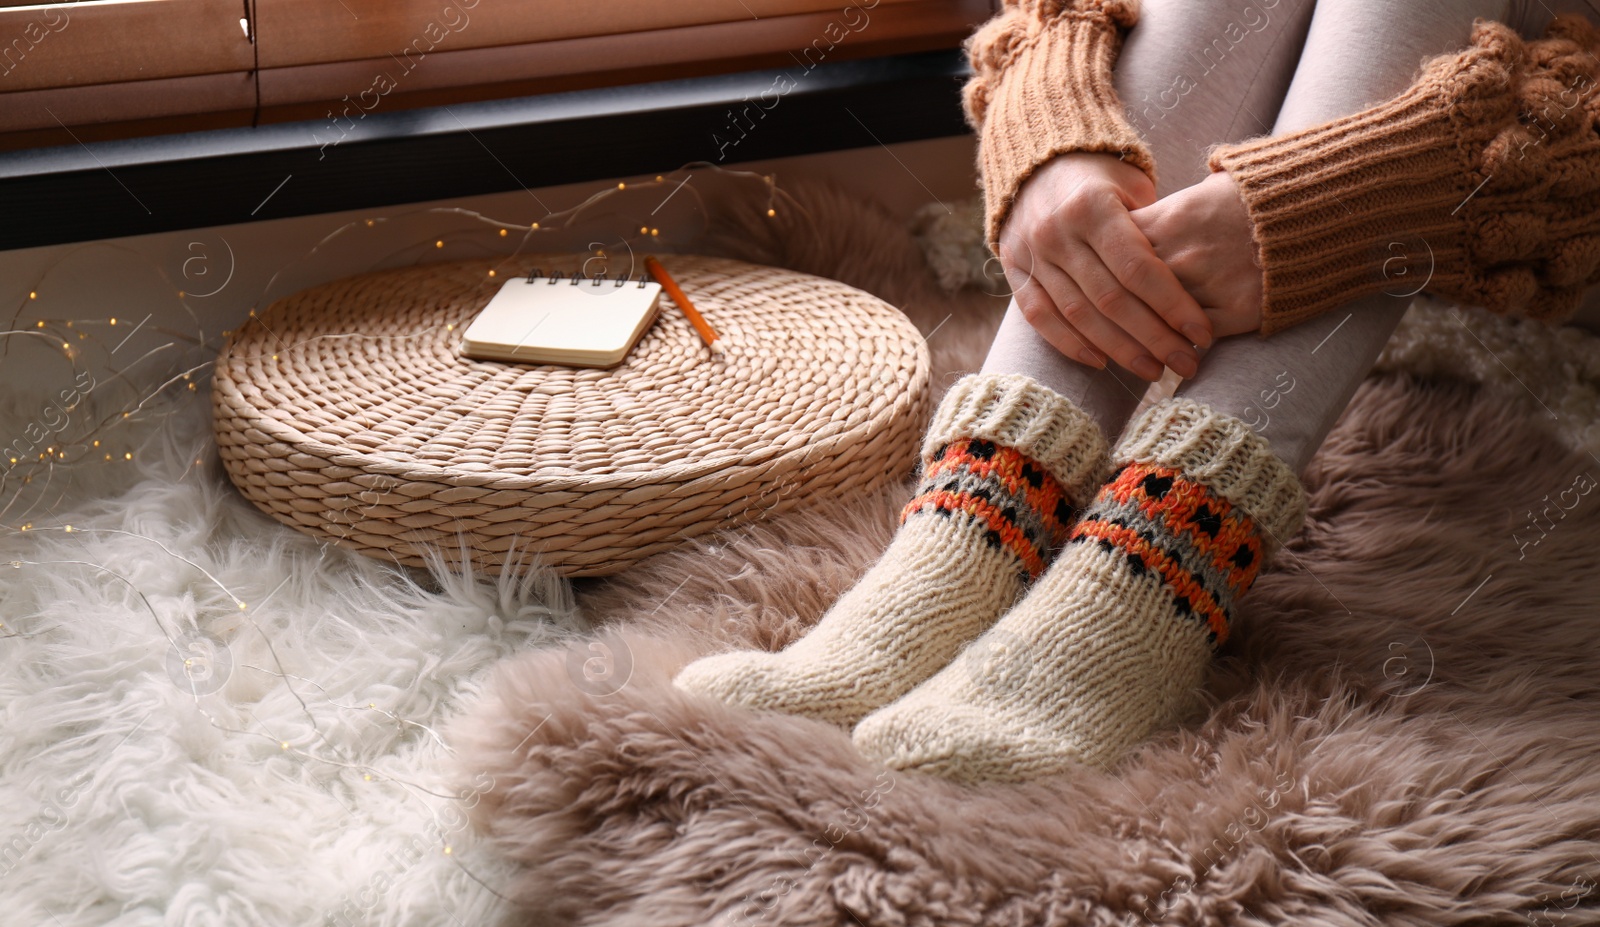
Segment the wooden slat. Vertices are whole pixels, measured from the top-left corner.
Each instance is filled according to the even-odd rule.
[[[244,7],[240,0],[89,0],[79,3],[0,8],[0,92],[89,85],[184,76],[248,71],[255,66],[253,49],[240,23]]]
[[[82,126],[103,123],[246,109],[255,106],[255,82],[250,73],[242,72],[174,77],[143,81],[127,81],[110,84],[41,89],[0,94],[0,132]]]
[[[988,0],[910,0],[870,10],[859,31],[844,30],[836,43],[823,39],[837,16],[837,10],[626,34],[575,38],[515,46],[436,52],[415,61],[411,69],[389,57],[264,70],[259,74],[262,108],[321,101],[355,119],[402,95],[445,88],[479,86],[661,66],[701,66],[720,60],[743,60],[762,54],[776,55],[778,64],[792,63],[797,74],[817,64],[865,54],[893,53],[953,46],[990,12]]]
[[[523,0],[256,0],[257,29],[260,37],[260,67],[268,68],[429,52],[533,43],[581,37],[666,29],[714,23],[759,22],[762,18],[811,13],[832,13],[848,28],[882,8],[915,0],[669,0]]]

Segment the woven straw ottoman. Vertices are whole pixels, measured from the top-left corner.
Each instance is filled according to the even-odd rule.
[[[476,361],[458,356],[463,329],[510,275],[579,271],[581,256],[521,256],[384,271],[322,285],[276,302],[231,336],[216,364],[213,398],[215,432],[223,464],[241,493],[280,522],[351,549],[410,566],[425,566],[428,549],[453,568],[495,573],[537,559],[568,576],[602,576],[690,538],[846,492],[870,490],[910,474],[928,410],[930,362],[923,338],[897,309],[865,293],[829,279],[723,259],[674,255],[666,263],[696,306],[722,336],[723,356],[714,356],[665,293],[660,317],[621,366],[608,370]]]

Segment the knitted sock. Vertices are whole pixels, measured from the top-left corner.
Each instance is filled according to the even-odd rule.
[[[1304,517],[1304,491],[1294,473],[1244,424],[1188,399],[1159,402],[1129,426],[1112,459],[1118,469],[1072,529],[1067,545],[1025,599],[944,669],[901,699],[865,718],[853,732],[858,749],[894,768],[918,770],[962,781],[1018,781],[1056,772],[1076,761],[1106,768],[1149,734],[1180,719],[1203,681],[1213,648],[1227,637],[1234,602],[1247,591],[1264,559],[1279,541],[1297,532]]]
[[[902,512],[899,529],[885,553],[806,635],[779,653],[739,652],[709,656],[687,666],[674,681],[680,689],[712,695],[734,704],[809,716],[848,727],[872,711],[896,699],[945,665],[963,645],[988,628],[1045,568],[1048,557],[1064,540],[1072,518],[1107,470],[1106,441],[1096,425],[1070,401],[1023,375],[973,374],[954,385],[939,406],[923,444],[921,486]]]

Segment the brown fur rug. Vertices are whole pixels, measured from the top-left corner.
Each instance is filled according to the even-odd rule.
[[[1594,458],[1568,448],[1527,406],[1485,386],[1387,373],[1368,380],[1308,474],[1309,524],[1244,601],[1238,629],[1213,669],[1205,714],[1153,740],[1110,774],[1084,770],[1028,785],[969,788],[877,768],[854,753],[846,732],[806,720],[740,711],[676,692],[667,681],[686,660],[719,647],[781,647],[803,632],[885,547],[905,491],[848,499],[700,540],[607,581],[579,584],[578,606],[603,629],[597,638],[509,659],[488,683],[482,704],[451,731],[466,777],[493,777],[475,818],[487,840],[522,867],[509,891],[535,925],[856,925],[1277,924],[1600,924],[1600,584],[1600,507]],[[1001,304],[971,290],[948,296],[932,281],[910,236],[886,217],[822,190],[797,192],[820,235],[756,231],[729,252],[832,275],[898,303],[928,333],[940,384],[979,362]],[[610,677],[599,685],[581,671],[595,659]]]

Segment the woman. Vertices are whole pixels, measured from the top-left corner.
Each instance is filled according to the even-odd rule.
[[[1105,766],[1185,712],[1257,571],[1303,524],[1306,497],[1298,478],[1418,290],[1548,321],[1571,316],[1600,280],[1600,34],[1582,15],[1556,16],[1558,0],[1255,0],[1239,7],[1185,0],[1125,0],[1010,0],[968,43],[975,71],[964,100],[978,133],[989,236],[1015,295],[981,372],[958,381],[943,399],[923,444],[923,481],[886,553],[807,635],[782,652],[718,654],[687,666],[676,685],[743,705],[803,714],[849,727],[860,750],[890,766],[973,782],[1029,779],[1084,763]],[[1127,420],[1164,365],[1186,379],[1175,396]]]

